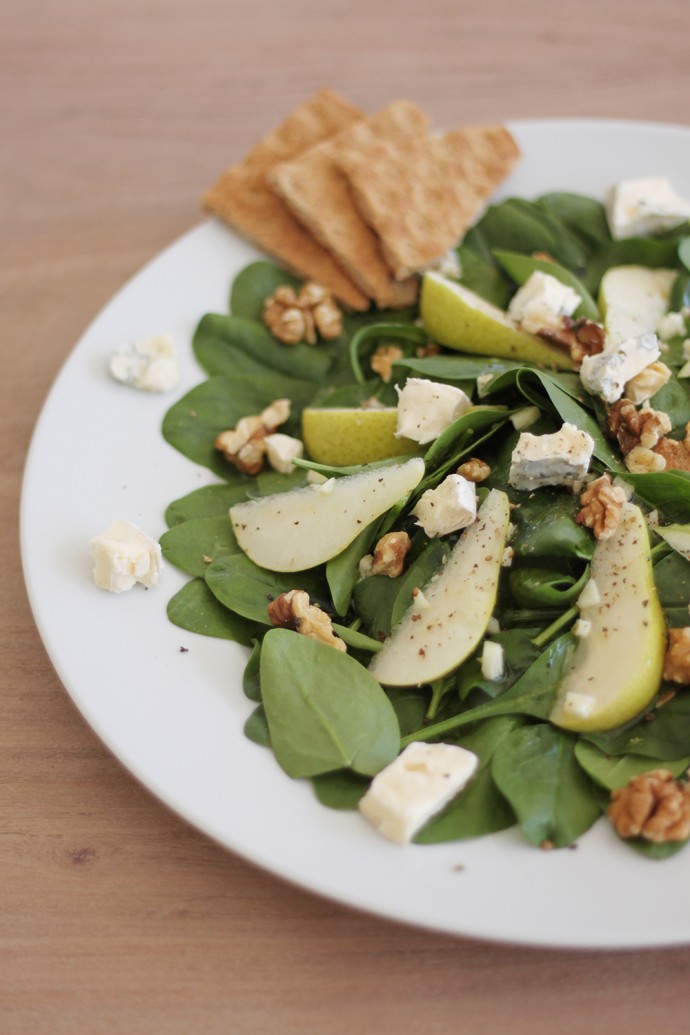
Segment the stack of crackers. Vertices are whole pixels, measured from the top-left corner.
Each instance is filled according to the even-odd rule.
[[[433,135],[427,115],[413,103],[401,99],[370,116],[329,90],[321,90],[295,109],[278,127],[263,138],[240,163],[226,171],[202,199],[204,209],[220,218],[300,276],[319,282],[349,309],[363,311],[373,303],[380,308],[408,306],[416,301],[420,273],[437,262],[458,242],[520,156],[518,146],[506,127],[495,125],[469,127]]]

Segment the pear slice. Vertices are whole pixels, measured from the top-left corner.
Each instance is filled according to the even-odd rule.
[[[324,483],[247,501],[230,507],[230,518],[237,542],[246,555],[259,566],[281,572],[301,571],[318,565],[341,553],[365,527],[414,489],[424,475],[425,466],[422,458],[414,458],[403,463],[367,470],[357,474],[331,479]]]
[[[424,587],[370,664],[369,670],[381,683],[390,686],[407,686],[428,683],[446,674],[466,659],[484,635],[495,605],[502,560],[510,521],[509,501],[506,493],[495,489],[490,491],[474,522],[461,536],[444,566]]]
[[[611,538],[598,540],[591,563],[591,578],[581,597],[581,616],[590,626],[589,634],[579,639],[570,668],[563,678],[550,719],[556,725],[578,732],[598,732],[619,726],[639,714],[655,696],[661,681],[666,645],[665,621],[654,583],[646,523],[640,509],[632,503],[625,503],[622,509],[619,527]]]
[[[393,457],[401,457],[419,450],[418,444],[406,438],[397,437],[398,412],[397,407],[374,408],[328,408],[306,407],[302,413],[302,437],[309,455],[315,462],[336,466],[345,466],[373,462]]]
[[[467,353],[506,358],[568,370],[573,366],[568,353],[525,331],[504,311],[469,289],[434,272],[428,272],[423,277],[420,301],[420,312],[424,329],[434,341],[453,349]]]
[[[609,344],[618,344],[626,339],[656,333],[659,322],[668,309],[672,287],[677,275],[673,269],[654,269],[636,265],[611,267],[602,277],[599,293],[599,303]]]

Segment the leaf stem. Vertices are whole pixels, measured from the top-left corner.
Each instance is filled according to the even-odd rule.
[[[552,639],[575,619],[579,613],[579,609],[576,604],[561,615],[545,629],[530,641],[537,647],[543,647]]]

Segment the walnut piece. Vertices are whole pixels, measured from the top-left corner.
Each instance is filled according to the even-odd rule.
[[[395,360],[400,359],[403,355],[403,351],[398,346],[392,345],[382,345],[377,348],[373,354],[370,361],[371,369],[386,383],[390,382],[392,375],[392,365]]]
[[[342,333],[343,325],[342,312],[329,292],[319,284],[309,281],[302,286],[298,294],[290,285],[281,285],[264,301],[263,314],[264,322],[273,335],[285,344],[295,344],[304,341],[311,345],[316,345],[318,336],[325,340],[334,340]]]
[[[671,430],[671,422],[669,416],[662,411],[657,411],[647,406],[638,410],[631,400],[624,397],[613,405],[608,412],[607,421],[609,430],[617,439],[624,456],[638,446],[653,449],[665,434]]]
[[[675,780],[669,770],[657,769],[632,778],[625,787],[613,790],[607,815],[618,833],[623,838],[640,837],[651,842],[660,843],[686,840],[690,835],[690,790],[688,786]]]
[[[625,463],[627,470],[633,473],[655,473],[666,469],[666,459],[655,450],[642,446],[635,446],[625,457]]]
[[[561,347],[569,351],[575,368],[579,368],[584,357],[598,354],[603,351],[606,339],[605,330],[601,325],[585,317],[581,317],[575,320],[565,315],[562,319],[562,327],[556,330],[545,328],[538,332],[538,336],[551,343]]]
[[[458,467],[456,473],[471,482],[478,483],[483,481],[491,475],[492,471],[491,467],[481,459],[473,457]]]
[[[667,383],[671,376],[671,369],[660,360],[649,364],[638,374],[625,384],[625,396],[635,404],[640,404],[649,399]]]
[[[250,475],[258,474],[264,467],[266,449],[265,438],[275,432],[276,428],[285,422],[290,417],[290,400],[280,399],[273,402],[259,414],[241,418],[235,428],[220,432],[215,439],[215,448],[241,472]]]
[[[664,436],[653,450],[664,460],[665,468],[690,471],[690,421],[686,426],[684,439],[679,441]]]
[[[386,534],[378,540],[374,552],[371,573],[375,574],[386,575],[391,578],[396,578],[402,573],[405,558],[411,547],[411,541],[409,535],[405,532],[392,532]]]
[[[347,650],[345,642],[334,634],[330,618],[318,605],[312,604],[306,591],[295,589],[279,595],[267,607],[268,616],[273,625],[290,629],[342,652]]]
[[[663,678],[668,681],[683,684],[690,684],[690,627],[669,629],[668,648],[664,663]]]
[[[619,525],[621,509],[626,500],[625,493],[622,488],[613,486],[609,475],[605,474],[589,484],[580,497],[581,509],[575,520],[586,527],[591,528],[596,539],[608,539],[613,535]]]

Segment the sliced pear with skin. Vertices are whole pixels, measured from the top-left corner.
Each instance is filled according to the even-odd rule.
[[[654,269],[632,264],[609,268],[602,278],[599,291],[599,303],[609,344],[618,344],[627,339],[655,333],[660,320],[668,309],[672,287],[677,275],[674,270],[660,268]]]
[[[657,526],[654,531],[675,551],[685,558],[686,560],[690,561],[690,525],[672,524],[664,526]]]
[[[485,633],[495,605],[501,567],[510,521],[509,499],[503,491],[493,489],[480,508],[475,522],[465,530],[442,569],[424,586],[368,668],[383,685],[404,686],[425,684],[441,677],[462,663],[473,651]]]
[[[330,480],[324,483],[240,503],[230,508],[230,518],[237,542],[246,555],[259,566],[281,572],[301,571],[323,563],[342,552],[365,527],[404,497],[422,480],[425,468],[422,458],[414,458],[403,463],[366,470],[361,473]]]
[[[568,353],[525,331],[504,311],[469,289],[434,272],[428,272],[423,277],[420,300],[420,315],[425,330],[434,341],[453,349],[467,353],[506,358],[568,370],[572,369],[572,362]]]
[[[611,538],[597,541],[589,572],[598,592],[588,594],[592,601],[581,608],[581,616],[592,625],[589,634],[579,639],[572,662],[561,683],[550,719],[554,724],[575,732],[598,732],[616,727],[630,720],[643,711],[655,696],[661,681],[666,645],[666,625],[654,582],[646,522],[639,508],[631,503],[624,503],[619,527]]]

